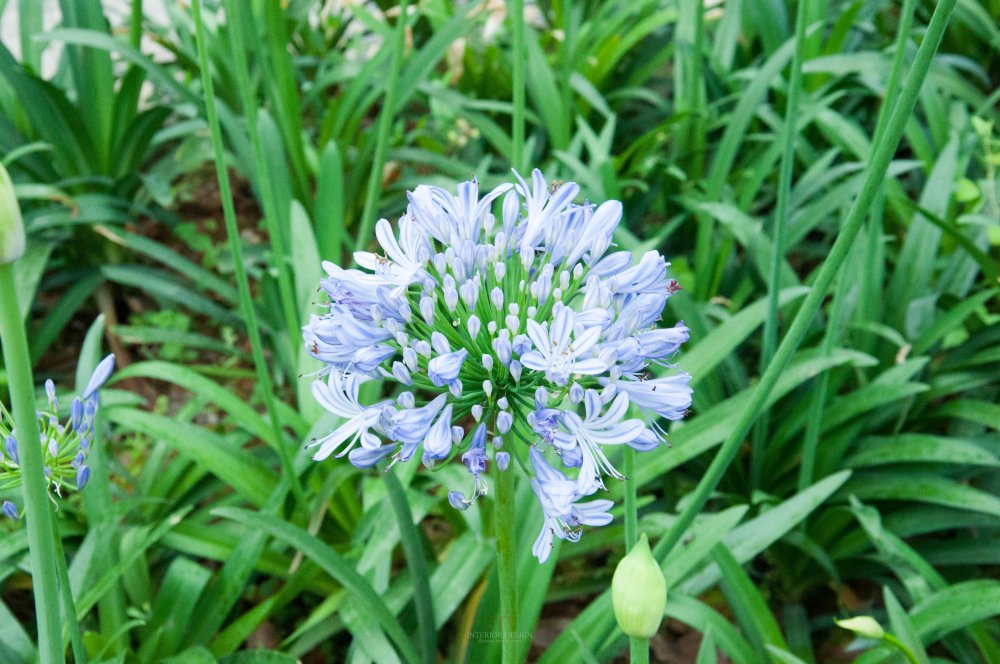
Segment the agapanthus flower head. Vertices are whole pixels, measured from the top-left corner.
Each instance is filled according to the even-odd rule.
[[[94,426],[99,404],[98,391],[114,371],[114,355],[108,355],[98,364],[82,394],[72,400],[67,418],[61,422],[59,403],[54,382],[48,379],[43,386],[49,409],[37,411],[45,475],[50,489],[58,496],[66,489],[83,490],[92,474],[86,460],[94,437]],[[0,414],[0,436],[4,441],[5,455],[0,453],[0,491],[7,491],[19,487],[21,483],[20,452],[17,432],[10,414],[4,409]],[[1,512],[8,517],[17,520],[19,513],[15,504],[5,500]]]
[[[327,311],[312,318],[302,331],[307,351],[325,365],[312,390],[320,404],[346,421],[336,430],[313,442],[318,460],[335,453],[360,467],[411,461],[416,456],[430,466],[458,456],[472,477],[472,491],[449,491],[448,501],[463,510],[488,491],[486,472],[491,460],[504,472],[513,458],[530,477],[543,512],[543,528],[533,552],[544,561],[555,537],[575,542],[583,526],[609,523],[610,500],[580,500],[605,489],[605,477],[623,479],[609,457],[609,450],[626,445],[645,452],[665,442],[664,420],[681,419],[691,404],[690,375],[677,370],[672,360],[689,333],[684,323],[658,328],[667,300],[679,287],[668,275],[669,263],[655,250],[636,258],[631,252],[613,250],[613,236],[622,216],[621,202],[575,203],[581,189],[574,183],[551,184],[535,169],[529,184],[515,173],[514,183],[500,185],[480,198],[477,181],[459,184],[457,194],[422,184],[409,194],[409,205],[395,227],[383,218],[376,225],[377,250],[355,253],[359,271],[325,262],[321,286],[331,299]],[[359,384],[377,377],[400,385],[396,398],[368,405],[359,402]],[[569,476],[551,464],[558,463],[571,472]]]

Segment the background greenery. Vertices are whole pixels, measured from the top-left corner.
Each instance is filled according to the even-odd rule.
[[[577,182],[588,200],[622,199],[626,208],[620,247],[664,252],[684,290],[669,301],[668,315],[690,325],[693,339],[679,361],[696,385],[693,413],[672,432],[672,447],[639,457],[640,526],[654,542],[669,529],[735,423],[836,240],[881,137],[876,127],[909,71],[935,2],[728,0],[542,1],[528,4],[525,47],[514,50],[506,3],[422,0],[401,13],[393,3],[335,3],[304,0],[203,1],[204,59],[200,67],[195,20],[188,3],[132,4],[124,22],[110,24],[99,0],[61,0],[56,30],[43,30],[42,3],[0,1],[6,23],[16,3],[23,50],[0,44],[0,156],[14,179],[30,236],[29,254],[16,266],[36,373],[67,387],[109,346],[122,367],[104,396],[104,438],[87,491],[60,503],[57,518],[87,651],[92,661],[385,662],[418,660],[417,607],[429,600],[438,631],[431,645],[444,661],[490,662],[499,658],[499,643],[471,635],[500,629],[490,500],[464,513],[449,508],[445,492],[460,481],[461,466],[429,474],[411,464],[394,469],[405,490],[343,462],[312,463],[301,444],[336,424],[309,397],[305,375],[316,368],[298,343],[298,323],[313,310],[320,257],[344,263],[354,247],[370,244],[374,219],[402,213],[406,191],[423,182],[450,186],[475,174],[486,187],[508,179],[510,165]],[[959,0],[879,192],[823,306],[735,459],[679,546],[660,557],[669,586],[668,620],[652,643],[655,660],[674,662],[902,661],[901,652],[837,629],[833,618],[872,614],[908,647],[916,661],[1000,662],[1000,496],[1000,326],[998,322],[1000,1]],[[604,591],[622,551],[621,485],[611,486],[620,517],[539,565],[526,551],[541,518],[523,481],[517,499],[524,656],[541,662],[612,661],[627,650]],[[0,662],[30,661],[35,651],[26,537],[21,525],[4,521],[0,541]],[[210,70],[233,197],[216,183],[202,72]],[[522,57],[527,91],[525,143],[515,140],[511,119],[514,65]],[[250,276],[253,298],[241,307],[240,268]],[[429,598],[410,575],[423,565],[430,577]],[[227,235],[223,207],[231,202],[238,232]]]

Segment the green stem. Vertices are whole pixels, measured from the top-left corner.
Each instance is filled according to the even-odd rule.
[[[889,633],[885,633],[882,638],[883,641],[898,649],[904,656],[910,664],[920,664],[919,660],[911,648],[910,648],[896,637]]]
[[[395,95],[403,58],[403,53],[405,46],[405,27],[407,20],[407,0],[402,0],[399,4],[399,14],[394,32],[392,57],[386,83],[386,90],[380,115],[377,131],[375,152],[369,179],[367,195],[360,222],[358,234],[355,239],[355,247],[359,249],[367,246],[371,238],[378,203],[382,193],[383,169],[388,148],[389,133],[395,113]]]
[[[936,7],[916,56],[911,72],[890,117],[885,133],[876,147],[866,170],[863,186],[849,213],[827,258],[819,270],[813,286],[777,350],[772,362],[762,376],[747,405],[677,520],[656,546],[654,554],[660,560],[676,545],[703,507],[725,473],[779,378],[810,327],[838,270],[844,262],[863,223],[869,206],[879,189],[889,164],[895,152],[957,0],[943,0]]]
[[[649,664],[649,639],[638,637],[629,637],[630,649],[630,664]]]
[[[638,538],[637,495],[637,480],[635,474],[635,450],[626,444],[623,451],[623,470],[625,477],[624,496],[625,516],[624,520],[625,534],[625,548],[627,553],[631,550]]]
[[[273,427],[273,444],[279,456],[283,471],[291,480],[292,491],[300,507],[305,511],[307,506],[300,480],[294,469],[289,448],[285,443],[268,367],[265,358],[262,339],[254,307],[244,260],[223,146],[221,128],[217,112],[213,80],[209,63],[200,0],[193,0],[192,5],[200,71],[204,92],[206,114],[209,125],[229,247],[233,262],[233,268],[237,283],[241,309],[245,320],[257,379],[267,413]]]
[[[83,646],[81,633],[76,611],[76,607],[72,592],[60,533],[55,518],[52,518],[52,534],[56,549],[56,562],[58,577],[58,583],[63,604],[64,613],[75,664],[85,664],[88,660]]]
[[[433,664],[436,660],[437,649],[434,610],[429,580],[429,574],[418,530],[413,521],[411,509],[404,488],[394,472],[390,470],[384,474],[386,489],[400,529],[400,536],[414,588],[414,602],[416,608],[423,660],[427,664]]]
[[[524,0],[512,0],[511,5],[513,77],[512,102],[513,106],[512,121],[512,139],[511,160],[514,168],[520,170],[524,167],[525,117],[525,44]]]
[[[765,371],[774,354],[779,330],[779,300],[781,269],[784,264],[785,232],[789,219],[789,203],[795,159],[795,143],[797,134],[799,98],[802,86],[802,65],[807,47],[806,24],[809,13],[808,0],[799,0],[796,19],[795,46],[791,67],[782,139],[782,152],[772,233],[771,263],[768,278],[767,315],[764,320],[764,324],[760,362],[761,374]],[[753,437],[754,442],[751,460],[751,487],[756,489],[760,487],[766,463],[766,458],[769,411],[765,406],[761,412]]]
[[[511,468],[503,473],[494,465],[494,482],[496,489],[496,510],[495,529],[501,612],[501,630],[508,633],[518,632],[517,607],[516,542],[515,534],[514,475]],[[502,639],[502,664],[518,664],[518,643],[513,637],[513,633]]]
[[[46,486],[38,425],[35,412],[34,386],[29,353],[19,307],[13,264],[0,264],[0,333],[15,426],[23,481],[23,495],[38,635],[38,650],[40,661],[50,664],[64,661],[56,570],[56,551],[52,535],[51,512]]]

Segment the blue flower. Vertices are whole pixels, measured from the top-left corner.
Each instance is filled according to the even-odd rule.
[[[529,449],[530,460],[536,475],[531,481],[531,485],[539,501],[543,515],[543,523],[542,528],[533,546],[532,553],[541,562],[545,562],[550,554],[554,536],[571,541],[578,541],[581,535],[579,526],[586,525],[601,526],[611,522],[611,516],[608,512],[614,506],[611,500],[594,500],[587,503],[577,504],[582,495],[577,490],[577,483],[550,465],[536,446]]]
[[[365,449],[374,449],[380,446],[379,438],[369,430],[378,425],[383,411],[378,406],[368,407],[363,406],[358,402],[359,390],[361,381],[356,374],[344,377],[340,372],[334,370],[329,373],[328,382],[316,381],[312,384],[312,392],[314,397],[326,410],[348,420],[335,431],[320,439],[313,441],[308,447],[320,446],[312,458],[319,460],[325,459],[339,449],[348,440],[347,447],[336,456],[347,454],[359,440]]]
[[[9,458],[14,465],[18,465],[20,464],[18,447],[16,439],[13,435],[7,435],[5,442],[5,449]]]
[[[576,540],[582,526],[608,523],[610,501],[579,502],[603,488],[607,477],[621,478],[604,452],[608,445],[627,445],[642,452],[657,449],[666,439],[665,421],[682,418],[691,404],[690,376],[675,368],[676,355],[690,332],[681,322],[671,327],[660,324],[667,301],[679,287],[668,275],[669,263],[655,250],[639,256],[615,249],[613,239],[624,212],[620,202],[576,203],[580,188],[573,182],[551,187],[536,169],[528,182],[515,172],[514,180],[482,193],[476,180],[459,184],[455,192],[422,184],[409,193],[407,209],[396,225],[382,218],[375,226],[375,245],[353,256],[360,269],[347,269],[324,261],[321,286],[329,298],[327,309],[303,327],[304,346],[323,366],[312,392],[325,408],[345,419],[337,429],[318,441],[317,460],[336,453],[359,467],[410,462],[416,455],[427,466],[458,456],[473,477],[472,492],[448,491],[448,503],[464,510],[487,491],[485,473],[491,461],[508,470],[513,456],[530,477],[547,523],[535,547],[540,559],[548,555],[553,537]],[[359,403],[358,383],[367,377],[384,379],[401,388],[392,399],[369,405]],[[570,476],[552,467],[541,454],[542,447],[555,453]],[[461,426],[474,421],[469,437]],[[86,409],[75,421],[87,422]]]
[[[398,409],[389,406],[383,410],[383,425],[389,438],[394,441],[406,444],[416,444],[423,440],[435,418],[445,406],[446,400],[445,395],[440,395],[422,407]]]
[[[115,358],[113,354],[108,354],[97,366],[91,376],[86,387],[81,395],[81,399],[86,401],[96,394],[108,379],[113,371],[115,364]]]
[[[616,383],[617,389],[627,394],[632,403],[647,411],[669,420],[677,420],[682,419],[691,405],[693,389],[689,385],[690,375],[685,373],[679,373],[672,376],[646,380],[621,380]]]
[[[570,375],[595,375],[605,372],[608,368],[608,363],[601,358],[592,356],[592,350],[600,337],[601,329],[597,326],[586,328],[579,332],[574,331],[574,311],[565,305],[559,306],[551,326],[547,323],[540,324],[534,320],[528,319],[527,324],[528,335],[534,345],[534,349],[523,354],[520,361],[524,367],[545,372],[546,378],[559,386],[567,385]]]
[[[453,406],[449,403],[443,410],[436,421],[429,429],[424,440],[424,460],[434,460],[446,458],[450,454],[452,447],[452,430],[451,426]]]
[[[620,479],[625,479],[611,464],[600,446],[628,444],[648,430],[641,419],[625,419],[629,404],[628,396],[624,393],[618,394],[605,411],[599,391],[591,389],[584,394],[585,417],[581,418],[575,411],[565,412],[562,422],[567,432],[560,431],[555,434],[555,446],[564,453],[577,453],[580,458],[580,470],[577,480],[577,491],[585,496],[605,487],[602,478],[604,474]]]
[[[452,352],[439,355],[428,362],[428,375],[432,383],[437,387],[449,386],[457,380],[462,366],[469,353],[465,348]]]

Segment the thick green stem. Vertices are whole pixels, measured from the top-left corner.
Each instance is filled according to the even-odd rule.
[[[501,605],[501,631],[507,632],[502,640],[502,664],[518,664],[518,643],[514,637],[518,629],[517,608],[516,541],[515,535],[514,474],[511,469],[503,473],[495,468],[496,506],[495,532],[497,551],[498,576]]]
[[[635,450],[626,445],[623,451],[623,469],[625,477],[624,497],[625,515],[624,519],[625,533],[625,549],[627,554],[631,550],[638,538],[637,493],[637,487],[635,475]]]
[[[649,639],[638,637],[629,637],[630,647],[630,664],[649,664]]]
[[[809,329],[837,272],[843,264],[864,221],[868,208],[879,189],[889,164],[896,150],[957,0],[943,0],[937,6],[919,49],[906,84],[888,121],[887,129],[876,146],[866,171],[862,189],[850,210],[835,243],[818,273],[811,290],[778,348],[772,361],[762,376],[747,405],[675,523],[655,547],[654,555],[661,560],[678,543],[724,475],[782,373]]]
[[[62,640],[59,599],[57,583],[56,552],[52,534],[52,517],[46,485],[38,425],[35,410],[34,387],[29,353],[19,306],[12,264],[0,264],[0,332],[15,425],[23,481],[22,485],[38,634],[38,650],[40,661],[50,664],[65,661]]]

